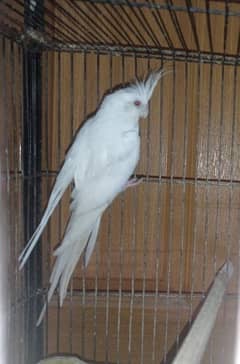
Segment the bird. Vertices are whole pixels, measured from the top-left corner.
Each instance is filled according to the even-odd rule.
[[[52,213],[69,185],[73,182],[70,206],[70,215],[61,243],[53,253],[56,258],[50,278],[47,300],[49,303],[55,291],[59,284],[59,298],[61,307],[66,296],[68,284],[80,257],[84,252],[84,263],[87,267],[96,242],[102,215],[106,209],[117,195],[126,189],[139,183],[136,178],[131,178],[139,160],[140,152],[139,120],[148,116],[150,99],[159,80],[164,74],[164,70],[161,68],[150,72],[146,78],[142,80],[137,79],[133,82],[115,88],[104,95],[95,113],[90,116],[79,130],[66,154],[52,190],[44,213],[38,226],[19,257],[19,270],[23,268],[39,239]],[[40,325],[44,316],[46,308],[45,302],[36,325]]]

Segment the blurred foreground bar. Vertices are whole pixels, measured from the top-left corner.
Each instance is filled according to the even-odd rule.
[[[227,287],[229,281],[232,276],[233,272],[233,267],[232,263],[228,260],[219,271],[204,303],[192,326],[192,327],[185,339],[173,363],[174,364],[196,364],[200,362],[205,352],[209,338],[215,322],[217,315],[219,309],[223,299],[225,291]]]

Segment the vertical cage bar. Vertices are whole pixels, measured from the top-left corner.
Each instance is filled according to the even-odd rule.
[[[107,230],[107,278],[106,286],[107,284],[106,293],[106,324],[105,322],[106,328],[105,335],[106,339],[105,344],[106,342],[105,355],[105,363],[108,364],[109,362],[109,352],[110,350],[109,339],[110,313],[110,290],[111,268],[111,251],[112,229],[112,218],[111,211],[112,209],[111,204],[108,211]],[[111,89],[113,85],[113,60],[112,53],[110,53],[109,58],[109,85]]]
[[[167,281],[166,304],[166,315],[164,327],[165,327],[164,344],[164,352],[163,363],[165,364],[167,361],[167,357],[169,342],[169,308],[171,301],[171,285],[172,273],[173,237],[174,215],[174,186],[173,182],[174,170],[174,156],[175,152],[174,147],[174,141],[176,130],[175,132],[176,126],[175,124],[176,120],[176,113],[175,109],[176,101],[176,61],[174,56],[173,60],[173,64],[172,68],[173,74],[173,84],[171,97],[172,101],[171,118],[171,136],[170,159],[170,174],[169,197],[169,215],[168,238],[168,251],[167,274]]]
[[[18,256],[18,253],[21,249],[24,231],[23,218],[23,208],[22,201],[21,197],[23,192],[23,183],[22,174],[23,170],[22,161],[22,141],[23,131],[22,127],[23,123],[23,92],[22,94],[23,76],[22,68],[23,60],[23,51],[21,47],[17,45],[16,54],[15,64],[16,70],[16,111],[18,127],[18,132],[17,139],[15,147],[17,150],[16,155],[17,153],[18,162],[17,166],[16,175],[18,179],[16,190],[18,198],[18,217],[17,215],[18,233],[17,238],[18,240],[16,254],[16,260]],[[17,315],[20,317],[19,322],[20,328],[19,333],[20,337],[24,337],[24,304],[22,303],[18,307]],[[18,297],[24,296],[24,290],[23,292],[24,282],[24,277],[16,272],[17,278]],[[19,337],[19,342],[18,347],[21,354],[20,357],[20,363],[23,363],[24,353],[24,344]]]
[[[15,147],[17,144],[17,132],[18,132],[16,115],[17,117],[16,108],[16,92],[17,88],[16,81],[15,65],[16,59],[16,48],[11,40],[10,47],[10,73],[9,82],[11,86],[9,98],[10,98],[11,112],[9,116],[11,121],[11,127],[13,130],[13,134],[11,138],[11,142],[9,144],[10,150],[13,151],[14,159],[14,163],[11,167],[10,189],[13,194],[13,198],[15,198],[19,180],[18,179],[18,153]],[[20,323],[21,317],[19,314],[17,301],[19,296],[18,289],[18,276],[16,268],[12,273],[11,285],[11,289],[15,293],[14,316],[14,322],[15,326],[14,331],[15,341],[14,346],[16,349],[19,345],[20,328],[21,328]],[[10,254],[11,260],[16,260],[18,252],[17,242],[19,241],[19,226],[17,218],[17,214],[13,214],[13,210],[12,208],[9,221],[12,232],[12,243],[10,246]]]
[[[143,211],[144,209],[143,216],[143,259],[142,263],[143,267],[142,280],[142,288],[141,299],[142,303],[141,314],[141,356],[140,363],[143,364],[144,362],[144,349],[145,327],[145,309],[146,287],[147,265],[147,258],[148,252],[147,241],[149,237],[149,214],[150,208],[149,204],[150,196],[149,180],[150,162],[150,134],[151,128],[150,119],[148,115],[147,120],[147,132],[146,139],[147,137],[146,146],[146,181],[144,184],[144,190]],[[150,58],[148,55],[147,62],[148,73],[150,69]],[[151,110],[151,101],[149,107]]]
[[[156,363],[158,358],[158,351],[159,349],[157,344],[159,337],[157,336],[158,332],[157,327],[159,323],[158,311],[159,307],[159,288],[160,272],[160,268],[161,246],[160,248],[161,240],[162,225],[160,222],[162,218],[162,213],[161,207],[163,198],[162,191],[162,179],[161,177],[163,173],[162,163],[163,153],[163,132],[162,134],[163,128],[163,97],[164,77],[160,82],[160,95],[159,99],[160,109],[159,121],[160,125],[159,142],[160,142],[159,151],[160,151],[159,156],[159,176],[157,192],[157,205],[156,222],[156,226],[158,227],[156,235],[156,249],[155,272],[155,283],[154,302],[153,313],[154,311],[153,324],[153,333],[152,356],[152,363]],[[161,68],[163,65],[163,58],[161,58]]]
[[[6,46],[7,42],[6,38],[1,36],[0,39],[0,51],[1,55],[0,64],[0,83],[1,105],[0,103],[1,111],[1,129],[5,131],[5,135],[0,135],[0,142],[1,162],[0,171],[1,175],[0,194],[0,201],[1,209],[7,209],[5,211],[1,210],[1,214],[5,217],[5,221],[1,217],[1,224],[0,228],[1,232],[1,241],[0,243],[4,242],[3,238],[5,238],[5,243],[6,244],[1,244],[1,247],[7,249],[3,252],[1,252],[1,285],[1,294],[3,288],[5,291],[4,282],[6,276],[6,279],[12,278],[8,271],[4,272],[5,268],[9,268],[4,263],[5,256],[9,261],[10,257],[10,231],[8,227],[9,223],[11,210],[9,191],[9,179],[10,175],[9,166],[8,134],[7,101],[7,78],[6,74],[7,52]],[[11,311],[11,320],[7,340],[14,343],[15,336],[14,332],[15,324],[13,317],[14,313]],[[5,295],[5,302],[1,302],[2,304],[1,311],[6,307],[5,305],[11,304],[15,300],[13,289],[8,291],[8,296]],[[15,361],[15,350],[9,352],[9,356],[6,358]],[[2,346],[6,344],[6,338],[3,337]],[[2,329],[1,334],[5,334],[5,329],[3,326]],[[7,281],[7,288],[12,286]],[[7,196],[3,196],[5,192]],[[8,223],[4,226],[5,222]]]
[[[81,313],[81,354],[84,358],[85,352],[85,332],[86,322],[85,324],[86,317],[85,313],[86,305],[86,271],[85,266],[83,261],[82,259],[82,264],[81,268],[82,272],[82,292]],[[84,92],[83,109],[84,107],[83,114],[84,118],[86,117],[87,109],[87,61],[87,57],[86,52],[84,52],[83,57],[83,70]]]
[[[197,251],[197,231],[198,213],[197,209],[198,197],[198,184],[197,186],[198,168],[199,147],[198,145],[199,141],[200,115],[200,89],[201,63],[201,59],[199,55],[199,61],[196,67],[196,78],[197,90],[196,99],[197,97],[196,106],[196,110],[197,114],[196,121],[196,138],[195,136],[196,144],[196,148],[194,152],[196,156],[194,164],[194,178],[195,184],[194,182],[193,201],[194,205],[193,212],[193,222],[192,237],[193,241],[192,243],[191,264],[191,272],[190,295],[190,309],[189,322],[190,324],[193,318],[194,304],[194,295],[196,287],[195,288],[196,282],[196,273]]]
[[[96,261],[95,274],[95,279],[94,300],[94,310],[93,331],[93,358],[96,362],[97,352],[97,345],[99,341],[97,337],[97,333],[98,327],[97,323],[98,319],[98,297],[99,289],[98,285],[99,279],[99,244],[96,244],[96,258],[95,263]],[[96,93],[97,105],[99,102],[100,94],[99,90],[99,86],[100,80],[99,81],[100,75],[100,66],[99,53],[97,53],[96,58],[96,67],[95,71],[96,77]]]
[[[120,194],[120,222],[119,251],[119,279],[118,300],[118,310],[117,331],[117,363],[119,364],[120,362],[121,355],[120,351],[121,335],[121,325],[122,305],[122,300],[123,288],[122,290],[123,282],[123,263],[124,259],[123,238],[123,227],[124,207],[125,203],[124,198],[124,194]],[[125,80],[125,70],[124,55],[121,55],[121,62],[122,82],[126,81]]]
[[[208,182],[210,175],[209,177],[210,159],[210,135],[211,129],[212,111],[213,81],[213,64],[210,64],[209,76],[208,95],[209,103],[208,101],[207,122],[207,148],[206,155],[207,153],[206,160],[206,178],[207,182]],[[207,266],[207,262],[209,258],[208,255],[208,243],[209,227],[210,211],[209,206],[210,202],[210,188],[209,184],[207,183],[205,195],[205,199],[206,211],[204,225],[204,247],[203,266],[205,267]],[[207,286],[206,279],[207,281],[206,273],[206,269],[203,269],[202,275],[203,289],[205,291],[207,287]]]
[[[187,172],[187,157],[188,149],[189,127],[189,108],[188,104],[189,92],[189,72],[187,60],[186,59],[184,66],[184,136],[183,159],[183,182],[184,180],[183,186],[181,203],[182,215],[182,223],[180,245],[180,266],[179,289],[178,293],[179,297],[179,302],[181,301],[184,285],[184,275],[185,271],[184,264],[184,250],[185,244],[184,239],[186,236],[186,228],[187,216],[185,207],[187,198],[186,178]],[[178,350],[180,344],[181,338],[181,308],[179,304],[177,311],[177,328],[176,349]]]
[[[62,66],[61,68],[62,61],[60,52],[58,52],[57,55],[57,110],[57,144],[57,149],[56,158],[58,165],[59,166],[60,166],[61,160],[61,113],[62,93],[61,86],[62,88],[61,72]],[[60,305],[60,298],[58,295],[57,315],[56,336],[56,346],[57,352],[59,352],[60,346],[60,328],[61,324]],[[58,231],[58,238],[57,236],[58,241],[61,241],[62,225],[61,223],[62,219],[62,205],[60,202],[59,206],[57,219]]]
[[[224,140],[224,117],[225,105],[224,101],[226,92],[226,81],[228,73],[228,68],[225,69],[223,63],[222,68],[222,86],[221,93],[222,91],[221,98],[222,96],[221,105],[221,113],[220,136],[220,140],[219,163],[219,177],[221,178],[220,174],[224,171],[223,163],[224,161],[224,146],[222,141]],[[228,206],[226,207],[228,211],[226,219],[226,226],[228,241],[225,251],[226,257],[230,250],[231,244],[231,236],[229,228],[230,224],[231,212],[232,199],[231,186],[231,181],[228,190]],[[224,38],[223,42],[224,54],[225,59],[227,45],[228,33],[228,29],[229,17],[228,15],[229,11],[229,7],[228,0],[225,0],[225,6],[224,29]],[[223,326],[226,330],[226,299],[223,302]],[[223,351],[227,350],[226,349],[226,344],[224,341],[223,347]],[[215,334],[212,340],[216,341]],[[230,181],[232,176],[230,170]],[[210,350],[215,354],[214,350]],[[220,223],[218,228],[220,229]],[[216,258],[219,259],[219,256]],[[232,166],[232,159],[231,164]],[[219,249],[216,250],[219,251]],[[231,154],[230,157],[231,159]],[[225,294],[226,296],[226,291]]]
[[[40,213],[40,203],[41,193],[39,173],[41,172],[40,150],[41,136],[41,125],[40,127],[41,118],[39,100],[41,100],[40,95],[41,85],[39,81],[41,56],[37,54],[30,55],[27,50],[24,53],[24,91],[25,95],[24,100],[24,143],[23,147],[24,183],[24,205],[25,227],[25,241],[27,241],[34,229],[37,223],[38,217]],[[41,287],[41,248],[38,244],[27,265],[26,274],[26,291],[29,298],[33,294],[35,294],[37,289]],[[34,302],[31,298],[29,304],[26,314],[28,318],[26,323],[28,327],[27,332],[29,335],[29,348],[33,349],[35,345],[38,352],[39,342],[34,334],[29,332],[33,329],[38,310]]]
[[[133,226],[132,230],[131,253],[131,285],[130,300],[129,315],[128,338],[128,358],[127,360],[128,364],[132,364],[133,348],[133,340],[134,334],[133,330],[134,320],[134,297],[135,291],[136,269],[136,245],[137,223],[137,216],[138,204],[137,191],[138,190],[134,189],[132,194],[133,212]],[[134,72],[136,76],[137,74],[137,59],[135,54],[134,59]]]
[[[74,55],[71,51],[70,56],[70,114],[71,132],[71,136],[73,139],[74,133],[74,105],[75,101],[74,86]],[[73,350],[73,278],[71,278],[70,281],[70,288],[69,309],[69,350],[72,354]]]
[[[42,123],[44,123],[45,133],[45,139],[46,137],[45,146],[44,156],[46,163],[46,179],[47,177],[46,188],[47,192],[49,195],[50,187],[49,162],[49,131],[48,126],[49,94],[49,54],[47,51],[44,55],[43,63],[44,61],[43,67],[45,74],[42,85],[43,85],[44,101],[44,112],[43,119]],[[44,300],[46,304],[46,317],[44,329],[44,354],[48,353],[48,346],[49,340],[48,331],[49,319],[48,310],[47,295],[45,295]],[[48,277],[50,273],[50,255],[51,251],[50,242],[50,228],[48,224],[47,229],[47,233],[46,233],[48,245],[47,245],[45,262],[44,269],[47,273],[46,276]]]
[[[208,243],[210,228],[209,222],[210,220],[211,212],[210,208],[211,198],[210,192],[211,192],[209,183],[208,182],[211,177],[209,172],[210,166],[210,143],[211,125],[212,115],[213,93],[213,65],[214,64],[210,63],[209,75],[208,90],[208,98],[207,123],[207,134],[206,167],[206,179],[207,183],[206,188],[204,200],[205,206],[205,215],[203,231],[204,235],[203,237],[204,241],[203,261],[202,280],[202,295],[207,289],[207,266],[209,259],[209,241]],[[212,346],[212,340],[209,345]],[[212,351],[212,347],[210,350]]]
[[[23,197],[24,219],[24,238],[26,242],[33,232],[39,219],[41,202],[41,181],[39,177],[41,170],[41,98],[42,89],[41,88],[41,53],[37,52],[31,52],[31,50],[26,48],[23,54],[23,93],[24,97],[23,110],[23,172],[24,176]],[[30,258],[26,266],[25,275],[25,288],[28,299],[25,309],[25,340],[26,346],[25,363],[31,363],[35,362],[41,357],[43,344],[42,339],[42,328],[36,329],[35,325],[40,307],[40,301],[37,295],[37,289],[41,287],[42,282],[41,271],[41,248],[39,243]],[[40,0],[32,7],[31,1],[24,1],[25,8],[24,17],[25,27],[34,26],[33,17],[34,12],[37,10],[39,14],[43,14],[43,4]]]

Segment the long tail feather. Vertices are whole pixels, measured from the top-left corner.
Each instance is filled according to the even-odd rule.
[[[50,279],[50,286],[47,297],[47,302],[49,303],[52,297],[60,279],[60,290],[62,290],[62,276],[65,272],[69,272],[72,267],[72,273],[76,265],[81,254],[81,252],[77,257],[76,250],[77,249],[68,249],[63,252],[63,254],[58,256],[55,263]],[[44,316],[46,310],[47,304],[45,303],[41,312],[38,319],[36,326],[39,326]],[[62,305],[63,301],[64,297],[65,299],[66,292],[60,294],[60,305]],[[67,285],[69,281],[71,276],[70,276],[68,281]],[[73,247],[76,248],[76,245]]]
[[[49,303],[60,280],[59,291],[60,301],[60,305],[62,305],[66,294],[68,285],[73,272],[83,251],[88,243],[90,243],[92,253],[96,241],[102,213],[103,213],[103,208],[93,210],[85,215],[77,215],[76,210],[71,216],[67,230],[61,245],[54,253],[57,257],[50,279],[50,287],[48,293],[47,301]],[[37,322],[37,326],[40,324],[44,316],[46,309],[46,303],[45,303]],[[87,259],[90,260],[90,254]]]
[[[51,215],[58,203],[67,187],[70,183],[73,177],[73,173],[71,173],[72,168],[69,164],[72,162],[66,160],[57,178],[51,194],[49,200],[47,207],[43,216],[37,228],[31,238],[27,244],[19,257],[20,266],[19,269],[21,270],[25,264],[36,244],[46,225]]]
[[[71,255],[68,260],[60,279],[59,295],[60,299],[60,305],[61,307],[66,296],[68,284],[75,268],[83,251],[85,246],[87,243],[88,237],[86,237],[81,241],[83,242],[84,240],[84,243],[80,245],[76,244],[75,249],[71,249]]]
[[[90,258],[94,249],[98,233],[99,227],[100,227],[101,215],[96,222],[94,229],[91,234],[90,238],[88,242],[85,254],[84,261],[85,266],[86,268],[89,263]]]

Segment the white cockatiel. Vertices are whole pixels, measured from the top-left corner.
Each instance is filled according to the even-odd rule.
[[[74,180],[74,188],[71,195],[72,201],[70,206],[71,214],[61,245],[54,252],[56,259],[50,279],[50,287],[48,293],[48,302],[49,302],[59,282],[60,306],[62,304],[66,294],[69,281],[79,259],[85,248],[85,265],[87,265],[95,245],[102,214],[116,196],[127,187],[134,184],[134,180],[129,180],[138,162],[140,152],[139,119],[148,117],[148,104],[154,89],[163,74],[163,69],[150,73],[145,81],[138,81],[132,84],[119,88],[105,96],[94,116],[90,117],[79,131],[67,154],[52,191],[44,214],[39,225],[20,256],[20,270],[23,267],[36,244],[53,211],[70,183]],[[44,315],[46,306],[45,304],[36,325],[39,325]]]

